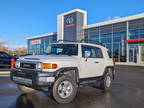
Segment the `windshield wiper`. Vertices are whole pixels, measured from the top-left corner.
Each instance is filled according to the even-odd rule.
[[[50,55],[58,55],[55,53],[45,53],[43,54]]]
[[[45,53],[43,54],[50,55],[65,55],[72,56],[72,54],[68,54],[60,53]]]

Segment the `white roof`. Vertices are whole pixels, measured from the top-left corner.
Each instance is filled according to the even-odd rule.
[[[80,12],[86,14],[87,14],[87,12],[83,10],[79,9],[75,9],[70,11],[57,15],[59,16],[63,16],[71,13],[77,12]]]
[[[137,19],[144,18],[144,13],[142,13],[140,14],[131,16],[120,18],[110,20],[98,23],[87,25],[83,27],[85,29],[95,27],[106,25],[111,24],[117,23],[124,22]]]
[[[43,37],[52,36],[58,34],[56,32],[52,32],[52,33],[43,34],[31,37],[26,38],[27,40],[30,39],[34,39]]]

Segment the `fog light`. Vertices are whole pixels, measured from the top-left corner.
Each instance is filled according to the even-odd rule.
[[[55,81],[55,77],[40,77],[39,80],[41,82],[54,82]]]

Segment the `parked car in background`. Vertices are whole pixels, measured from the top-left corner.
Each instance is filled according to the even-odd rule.
[[[15,60],[18,59],[17,57],[10,55],[4,52],[0,51],[0,68],[10,68],[11,66],[11,59],[14,58]]]

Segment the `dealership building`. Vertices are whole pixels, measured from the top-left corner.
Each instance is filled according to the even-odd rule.
[[[83,39],[88,39],[95,40],[101,43],[110,50],[111,54],[111,55],[116,62],[122,64],[133,64],[144,65],[144,13],[136,15],[120,18],[108,20],[106,21],[93,24],[87,25],[87,12],[83,10],[77,9],[61,14],[57,16],[57,32],[54,32],[46,34],[42,34],[40,35],[27,38],[28,48],[28,54],[43,54],[49,44],[58,42],[56,41],[59,40],[68,40],[75,41]]]

